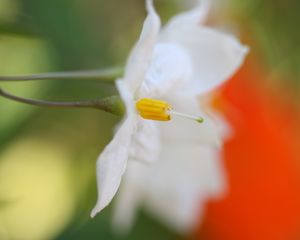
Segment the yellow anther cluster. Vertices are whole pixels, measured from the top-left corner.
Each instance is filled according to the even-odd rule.
[[[151,120],[164,121],[168,121],[171,119],[169,114],[168,111],[171,110],[171,106],[166,102],[159,100],[152,99],[146,98],[142,98],[136,102],[136,108],[142,118]]]

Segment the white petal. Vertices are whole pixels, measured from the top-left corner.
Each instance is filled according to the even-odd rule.
[[[154,48],[160,28],[160,19],[155,10],[153,6],[153,0],[146,0],[148,15],[144,23],[142,32],[138,41],[134,47],[128,59],[127,64],[125,71],[125,75],[124,79],[127,83],[133,93],[139,88],[144,78],[149,65],[152,58]]]
[[[113,221],[113,226],[116,231],[121,234],[126,234],[130,231],[134,224],[136,217],[137,213],[142,202],[143,194],[142,196],[144,186],[141,186],[140,183],[143,182],[141,178],[146,166],[136,161],[129,161],[127,167],[126,173],[124,174],[122,182],[119,193],[118,193],[114,208]]]
[[[120,79],[119,78],[116,82],[116,86],[121,97],[125,105],[126,110],[126,114],[127,116],[131,116],[135,115],[135,105],[132,93],[130,89],[129,89],[127,84],[124,80]]]
[[[97,177],[98,199],[96,205],[91,213],[91,217],[93,217],[104,208],[108,205],[116,193],[119,187],[122,176],[125,170],[129,154],[129,149],[131,141],[134,126],[134,122],[131,117],[127,117],[127,118],[121,126],[110,143],[106,147],[99,157],[97,161]]]
[[[154,164],[149,175],[143,174],[148,177],[145,183],[146,189],[145,204],[149,212],[155,215],[171,227],[182,233],[188,232],[196,225],[199,218],[203,212],[204,205],[207,200],[212,197],[221,197],[226,189],[225,184],[224,172],[219,153],[216,149],[194,144],[166,144],[162,151],[161,160]]]
[[[140,97],[147,97],[160,98],[165,95],[179,90],[185,86],[191,80],[192,76],[192,63],[189,56],[183,48],[175,44],[169,43],[160,43],[155,46],[154,55],[148,70],[145,80],[142,85],[140,93]]]
[[[159,127],[158,129],[157,122],[149,120],[139,119],[139,121],[137,121],[137,125],[135,133],[133,136],[132,140],[132,146],[130,150],[130,159],[135,160],[136,160],[148,163],[155,162],[158,158],[160,150],[161,145]]]
[[[166,28],[172,28],[171,31],[175,31],[180,27],[182,27],[190,25],[198,25],[204,23],[207,18],[210,8],[211,4],[211,0],[197,0],[197,5],[193,8],[190,10],[177,15],[171,19],[170,20],[167,25]]]
[[[223,141],[230,139],[234,136],[234,130],[232,126],[230,124],[221,113],[215,111],[211,112],[211,113],[216,124],[218,128],[218,130]]]
[[[213,102],[216,97],[214,93],[210,93],[208,94],[204,94],[199,97],[201,107],[211,116],[214,121],[216,126],[217,126],[219,132],[222,140],[227,140],[231,138],[234,134],[234,129],[226,119],[224,115],[216,109],[211,107],[213,104]]]
[[[188,52],[192,59],[194,74],[192,83],[188,87],[189,92],[200,94],[211,90],[221,84],[235,73],[242,63],[248,50],[248,48],[242,45],[233,37],[224,33],[219,32],[209,28],[189,25],[183,27],[179,27],[176,29],[170,29],[166,28],[163,32],[161,40],[164,42],[173,42],[185,48]]]
[[[217,146],[219,146],[221,142],[220,135],[219,131],[212,118],[200,109],[200,104],[199,100],[196,96],[190,95],[178,95],[174,94],[165,99],[170,103],[175,111],[184,113],[204,118],[204,123],[199,123],[195,121],[189,119],[173,116],[170,122],[160,124],[162,138],[167,140],[170,142],[188,143],[207,144]]]

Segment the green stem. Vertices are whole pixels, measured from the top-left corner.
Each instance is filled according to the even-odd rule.
[[[52,101],[38,100],[20,97],[14,95],[0,89],[0,96],[18,102],[36,106],[44,107],[67,108],[92,108],[102,110],[117,115],[122,116],[125,110],[124,111],[124,106],[122,101],[119,96],[113,96],[97,100],[78,101],[72,102],[62,102]]]
[[[11,76],[0,76],[0,81],[22,81],[43,80],[61,79],[66,80],[99,80],[111,83],[114,83],[114,80],[122,75],[123,71],[123,68],[119,67],[114,67],[112,68],[96,70],[77,71],[63,72],[59,72],[45,73],[29,75]]]

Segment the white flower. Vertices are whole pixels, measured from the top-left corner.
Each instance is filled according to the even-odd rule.
[[[170,228],[180,233],[186,233],[192,230],[196,227],[205,212],[205,205],[208,199],[222,197],[226,189],[226,181],[222,161],[222,149],[210,144],[204,144],[192,133],[197,130],[192,124],[180,119],[176,119],[176,125],[171,133],[169,124],[160,126],[162,147],[158,161],[150,165],[146,165],[141,162],[135,161],[130,161],[123,179],[120,191],[117,198],[114,214],[114,225],[117,230],[123,233],[128,232],[131,228],[135,220],[136,215],[139,208],[145,209],[148,213],[157,218]],[[186,110],[193,112],[200,108],[197,99],[192,96],[182,96],[175,106],[180,106],[181,102],[189,103]],[[217,131],[221,136],[220,140],[226,138],[229,130],[223,119],[214,114],[218,124]]]
[[[124,78],[117,81],[117,87],[126,106],[126,115],[124,119],[112,140],[104,150],[97,161],[97,171],[98,201],[91,214],[93,216],[109,204],[116,193],[120,184],[122,176],[125,171],[128,159],[134,159],[146,162],[154,162],[160,154],[161,141],[167,139],[173,141],[185,142],[189,144],[214,144],[218,141],[217,132],[213,124],[205,114],[201,112],[197,103],[196,94],[203,94],[219,85],[232,74],[241,64],[246,52],[245,47],[241,46],[234,38],[207,28],[197,26],[196,18],[201,18],[204,11],[199,11],[200,15],[194,11],[186,13],[172,19],[169,24],[160,31],[160,20],[155,11],[151,0],[146,0],[148,15],[145,21],[140,38],[133,49],[127,62]],[[170,110],[168,103],[173,105],[176,111],[205,116],[205,122],[200,125],[198,123],[180,119],[175,119],[167,123],[161,123],[159,127],[157,122],[146,120],[141,118],[157,120],[168,120],[171,114],[177,113]],[[162,102],[152,99],[162,99],[168,102]],[[192,117],[195,121],[199,119]]]

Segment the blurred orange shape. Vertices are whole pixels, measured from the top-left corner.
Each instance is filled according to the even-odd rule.
[[[296,113],[290,105],[285,103],[288,96],[286,91],[280,96],[275,96],[266,87],[262,86],[264,74],[247,67],[242,69],[224,88],[222,95],[222,100],[229,104],[223,105],[223,109],[234,130],[234,136],[225,145],[224,153],[229,185],[228,193],[223,200],[209,203],[205,220],[198,233],[201,239],[226,240],[277,240],[300,239],[300,159],[296,152]]]

